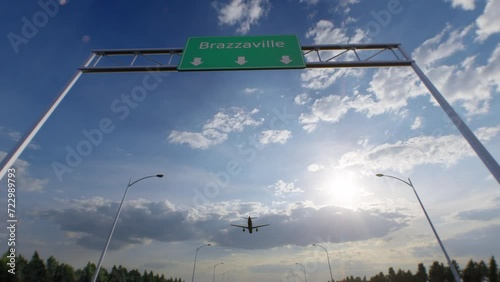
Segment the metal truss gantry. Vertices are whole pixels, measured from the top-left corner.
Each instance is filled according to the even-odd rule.
[[[342,45],[316,45],[302,46],[302,52],[306,60],[306,68],[334,68],[357,67],[385,67],[410,66],[412,61],[405,58],[399,48],[399,44],[346,44]],[[93,50],[95,57],[90,61],[88,66],[81,67],[79,70],[85,73],[114,72],[134,72],[157,71],[177,71],[177,67],[183,52],[183,48],[172,48],[168,49],[130,49],[108,50]]]
[[[302,52],[306,60],[306,69],[321,68],[385,67],[411,67],[467,141],[500,185],[500,166],[474,134],[418,66],[405,51],[400,44],[393,44],[334,44],[301,46]],[[107,50],[94,50],[91,55],[71,80],[29,132],[18,142],[14,148],[1,162],[0,179],[4,176],[8,168],[12,166],[14,162],[31,141],[41,127],[83,73],[132,72],[176,71],[183,52],[183,48],[172,48],[168,49],[129,49]]]

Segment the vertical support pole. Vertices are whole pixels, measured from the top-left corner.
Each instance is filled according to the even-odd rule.
[[[424,84],[439,104],[467,141],[500,185],[500,166],[479,140],[450,105],[423,72],[413,60],[411,66],[420,79]],[[397,47],[406,60],[412,60],[410,56],[405,52],[401,46]]]
[[[407,184],[412,188],[423,211],[427,219],[436,238],[446,258],[455,280],[455,282],[461,282],[461,279],[446,250],[429,216],[425,208],[416,191],[416,190],[411,181],[409,177],[408,180],[408,184],[404,180],[403,182]]]
[[[8,155],[7,154],[0,164],[0,178],[1,180],[7,171],[14,163],[17,159],[34,137],[66,95],[82,74],[82,71],[78,71],[73,77],[56,99],[55,99],[47,110],[26,135],[20,140],[18,142]],[[92,53],[86,61],[84,65],[87,68],[95,57],[95,53]]]
[[[127,195],[129,189],[134,183],[131,184],[131,179],[130,179],[120,204],[111,229],[105,244],[105,246],[102,252],[95,270],[92,280],[92,282],[96,282],[98,278],[99,274],[103,261],[103,259],[105,255],[109,245],[112,236],[121,212],[124,201]]]

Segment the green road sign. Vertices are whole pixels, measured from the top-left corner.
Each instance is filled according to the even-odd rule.
[[[276,35],[274,36],[244,36],[222,37],[190,37],[187,42],[180,62],[177,68],[180,71],[221,70],[269,69],[298,69],[305,68],[304,60],[301,47],[296,35]]]

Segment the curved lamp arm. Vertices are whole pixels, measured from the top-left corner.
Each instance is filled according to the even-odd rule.
[[[427,219],[436,238],[447,260],[449,266],[454,276],[454,278],[456,282],[460,282],[461,280],[459,275],[458,272],[455,267],[452,263],[450,258],[436,230],[433,225],[431,220],[425,209],[423,204],[420,199],[417,192],[410,179],[409,177],[407,182],[397,177],[392,176],[390,175],[386,175],[379,173],[375,175],[378,177],[387,177],[395,179],[400,181],[406,184],[412,188],[423,211]]]
[[[165,175],[161,174],[158,174],[154,175],[143,177],[131,183],[131,178],[126,188],[118,210],[116,215],[111,229],[109,234],[104,248],[102,252],[92,279],[93,282],[96,282],[98,276],[103,262],[104,257],[106,253],[108,247],[115,228],[125,199],[127,194],[130,187],[136,183],[144,179],[154,177],[161,178]]]

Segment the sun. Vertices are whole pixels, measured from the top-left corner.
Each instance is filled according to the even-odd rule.
[[[323,199],[329,203],[327,204],[341,206],[347,208],[354,209],[358,207],[360,203],[362,194],[362,190],[359,183],[357,178],[354,174],[347,171],[336,171],[336,173],[332,173],[327,175],[323,178],[319,184],[321,193],[324,198]]]

